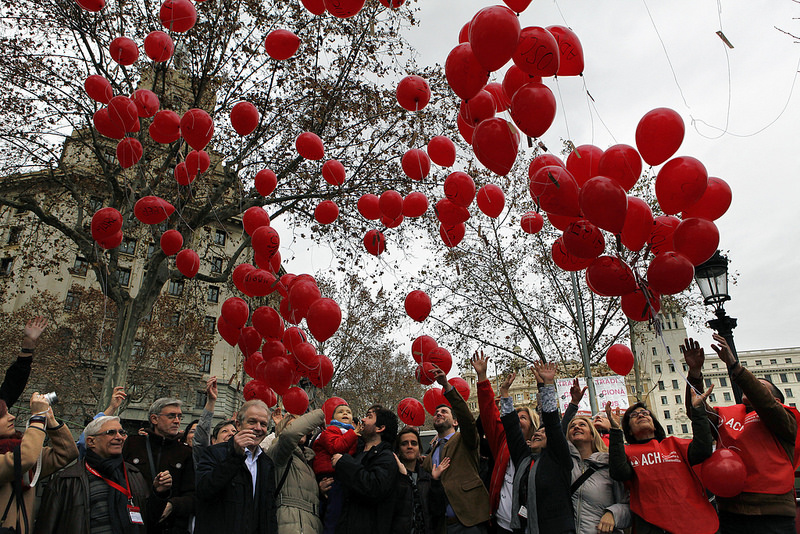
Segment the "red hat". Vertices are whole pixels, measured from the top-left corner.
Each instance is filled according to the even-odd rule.
[[[325,416],[325,420],[326,424],[332,420],[335,411],[337,407],[348,404],[345,400],[339,397],[331,397],[325,401],[322,407]]]

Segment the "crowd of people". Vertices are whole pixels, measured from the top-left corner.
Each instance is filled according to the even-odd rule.
[[[33,352],[47,321],[38,318],[25,325],[20,357],[8,368],[0,393],[0,533],[132,534],[136,533],[359,534],[619,533],[631,529],[635,534],[795,533],[795,473],[800,455],[797,445],[800,413],[784,404],[779,389],[741,367],[721,336],[712,347],[744,393],[741,405],[711,408],[707,401],[712,388],[702,392],[704,350],[691,338],[683,346],[688,369],[687,410],[692,422],[692,439],[670,437],[643,403],[636,403],[621,414],[607,407],[593,418],[575,414],[586,389],[573,382],[570,405],[562,416],[558,410],[554,363],[536,363],[532,369],[539,387],[539,407],[515,407],[508,391],[516,378],[512,372],[500,385],[497,399],[486,374],[489,359],[477,351],[471,361],[477,375],[479,417],[474,417],[463,398],[439,368],[431,371],[447,399],[433,413],[434,438],[427,444],[416,427],[399,428],[396,413],[376,403],[361,417],[355,417],[346,400],[333,396],[320,408],[295,417],[256,399],[245,402],[235,414],[212,427],[218,393],[215,377],[207,380],[207,402],[199,419],[184,426],[181,400],[161,397],[150,406],[147,427],[129,437],[116,413],[126,397],[123,387],[115,389],[110,406],[86,425],[77,443],[69,429],[55,417],[49,395],[31,394],[30,414],[23,433],[10,410],[27,385]],[[702,466],[717,446],[737,450],[748,471],[741,494],[725,498],[712,495],[703,484]],[[35,501],[35,485],[47,477],[38,507]]]

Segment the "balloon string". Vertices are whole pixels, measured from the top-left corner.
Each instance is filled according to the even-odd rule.
[[[564,118],[565,127],[567,134],[567,138],[571,140],[571,136],[569,128],[569,123],[565,106],[564,105],[563,96],[561,91],[558,77],[554,75],[554,78],[561,107]]]
[[[687,109],[691,109],[685,97],[676,73],[665,44],[660,34],[647,4],[646,0],[641,0],[644,6],[652,25],[658,39],[662,47],[666,59],[674,79],[677,88],[683,102]]]

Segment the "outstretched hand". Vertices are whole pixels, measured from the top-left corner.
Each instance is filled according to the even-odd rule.
[[[38,315],[37,317],[28,321],[24,328],[23,348],[34,348],[38,340],[48,323],[47,319]]]
[[[716,352],[718,356],[729,368],[735,365],[737,361],[732,351],[725,338],[718,334],[713,334],[712,337],[718,343],[711,345],[712,349]]]
[[[551,362],[547,363],[538,362],[534,362],[533,370],[538,382],[546,384],[555,384],[556,368],[555,364]]]
[[[703,349],[698,342],[691,338],[689,338],[684,340],[684,358],[688,368],[688,373],[691,378],[699,378],[702,373],[702,368],[705,358]]]
[[[471,359],[471,363],[476,372],[478,382],[486,380],[487,376],[487,372],[489,357],[484,356],[482,348],[479,352],[477,349]]]
[[[446,469],[450,466],[450,457],[444,457],[439,464],[432,464],[432,477],[434,480],[438,480]]]
[[[516,377],[516,372],[510,372],[499,386],[499,392],[501,397],[509,397],[508,392]]]
[[[218,397],[218,393],[217,378],[216,376],[212,376],[207,380],[206,387],[206,392],[209,400],[216,401]]]
[[[610,424],[613,429],[620,429],[620,411],[618,406],[616,412],[616,417],[612,412],[611,406],[611,402],[607,402],[605,405],[605,410],[607,418]]]
[[[589,386],[580,387],[579,382],[579,378],[575,377],[571,386],[570,391],[571,399],[571,403],[575,405],[579,405],[588,387]]]
[[[434,376],[435,381],[441,385],[446,393],[447,392],[454,387],[447,380],[447,376],[438,366],[434,366],[434,368],[429,373]]]
[[[704,404],[711,393],[714,387],[713,383],[704,393],[700,394],[697,393],[694,388],[689,388],[691,392],[692,402],[692,406],[698,408]]]

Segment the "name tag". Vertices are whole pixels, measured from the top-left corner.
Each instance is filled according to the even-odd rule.
[[[140,512],[140,508],[132,505],[128,505],[127,507],[131,523],[137,525],[143,525],[144,523]]]
[[[520,506],[518,513],[519,516],[526,519],[528,518],[528,515],[527,510],[525,506]]]

